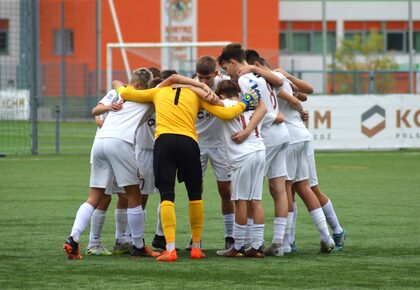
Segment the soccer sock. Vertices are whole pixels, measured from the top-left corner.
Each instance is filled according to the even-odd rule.
[[[157,207],[157,220],[156,231],[156,235],[163,236],[164,236],[163,230],[162,227],[161,216],[160,212],[161,204],[159,203]]]
[[[328,201],[323,207],[322,205],[322,209],[324,213],[328,224],[331,228],[333,232],[333,234],[338,234],[343,232],[343,230],[336,215],[333,205],[329,199]]]
[[[295,202],[293,202],[293,216],[290,233],[289,237],[289,241],[291,245],[295,240],[295,233],[297,218],[298,212],[297,203]]]
[[[169,243],[173,244],[175,249],[175,240],[176,222],[176,218],[174,204],[173,202],[166,200],[161,203],[161,216],[162,226],[164,234],[167,244],[167,250],[170,251],[172,250],[168,248],[170,246]]]
[[[76,215],[72,229],[70,236],[72,237],[74,241],[78,243],[80,240],[80,235],[86,228],[88,224],[94,210],[94,207],[88,203],[83,203],[79,208]]]
[[[324,242],[328,242],[330,238],[330,235],[328,230],[328,226],[326,222],[325,216],[322,210],[322,208],[318,208],[314,210],[313,210],[309,213],[313,222],[320,234],[320,240]]]
[[[127,225],[126,230],[123,235],[123,239],[125,242],[132,243],[132,239],[130,227],[128,225],[128,214],[127,217]]]
[[[283,241],[285,233],[287,222],[287,218],[281,217],[275,217],[274,222],[273,234],[273,238],[272,243],[275,244],[283,244]]]
[[[287,217],[285,233],[283,243],[283,245],[290,245],[290,236],[291,228],[293,220],[294,213],[292,212],[288,212],[288,216]]]
[[[127,222],[128,224],[127,217],[127,209],[120,209],[116,208],[115,211],[115,220],[116,228],[115,237],[117,241],[117,242],[121,242],[124,238],[125,233],[127,229]]]
[[[247,225],[243,225],[237,224],[235,221],[234,226],[234,233],[233,233],[235,241],[234,247],[236,250],[240,250],[244,245],[245,241],[245,237],[247,229]]]
[[[189,201],[189,216],[191,229],[192,239],[192,246],[199,246],[202,235],[203,221],[203,201],[201,200],[192,200],[194,201]]]
[[[263,245],[264,241],[264,224],[253,224],[252,229],[252,248],[257,249],[257,250]]]
[[[251,218],[247,218],[247,222],[245,236],[244,244],[247,245],[251,245],[252,241],[252,233],[253,219]]]
[[[141,205],[138,206],[134,208],[128,208],[127,211],[128,226],[129,226],[131,232],[131,236],[133,241],[133,245],[137,248],[141,249],[144,245],[143,239],[144,235],[144,212]]]
[[[225,233],[225,237],[233,237],[234,218],[234,214],[225,214],[224,216],[223,214],[224,227]]]
[[[100,245],[101,241],[100,239],[103,228],[106,215],[106,211],[102,210],[95,209],[91,217],[91,224],[89,242],[88,248],[95,246]]]

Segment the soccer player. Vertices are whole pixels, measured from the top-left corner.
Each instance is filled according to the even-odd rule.
[[[188,194],[190,223],[193,243],[190,255],[192,259],[203,259],[205,255],[200,248],[203,222],[203,203],[201,195],[202,173],[200,158],[200,153],[197,141],[197,136],[194,124],[199,109],[203,108],[213,114],[224,119],[232,118],[241,113],[247,107],[244,103],[228,108],[212,105],[202,100],[197,94],[198,92],[204,99],[213,93],[206,85],[193,80],[176,75],[172,76],[160,84],[161,87],[147,90],[136,90],[132,87],[124,88],[120,82],[114,81],[113,85],[126,100],[145,102],[153,102],[155,106],[156,122],[154,156],[154,164],[155,184],[161,195],[161,219],[166,241],[166,250],[156,261],[173,262],[177,260],[177,254],[175,246],[175,239],[176,223],[174,203],[175,197],[174,191],[176,174],[179,182],[185,182]],[[166,85],[185,78],[187,84],[195,85],[197,88],[173,88]]]
[[[83,232],[88,224],[94,210],[98,205],[104,194],[106,188],[114,176],[119,186],[124,188],[128,200],[127,219],[133,241],[131,255],[138,257],[157,256],[160,254],[150,250],[144,243],[144,214],[142,206],[139,185],[138,169],[136,165],[133,146],[136,129],[145,119],[153,109],[151,105],[145,104],[139,104],[132,102],[125,102],[119,111],[110,111],[102,127],[96,136],[92,149],[92,159],[90,182],[90,190],[86,202],[81,205],[77,213],[70,236],[65,243],[63,247],[69,259],[81,259],[79,248],[80,236]],[[146,88],[153,75],[146,69],[142,69],[142,71],[133,75],[130,81],[131,87],[138,85],[142,88]]]
[[[228,161],[233,168],[232,181],[232,199],[235,203],[235,208],[234,245],[228,249],[217,251],[217,255],[228,257],[241,257],[246,256],[260,258],[264,257],[263,247],[264,241],[264,210],[262,206],[262,189],[264,175],[265,155],[265,148],[264,143],[260,134],[261,130],[261,121],[267,111],[263,102],[264,101],[260,101],[257,110],[261,112],[257,118],[253,110],[246,111],[237,118],[229,121],[223,122],[223,137],[227,153]],[[241,91],[237,83],[231,80],[224,80],[219,85],[216,94],[220,96],[223,101],[225,107],[236,105],[238,101],[238,95]],[[257,119],[258,123],[257,127],[252,133],[248,135],[244,141],[238,144],[232,140],[232,134],[242,130],[249,123],[251,119]],[[251,233],[252,237],[252,243],[250,248],[245,249],[245,242],[247,222],[247,217],[250,213],[254,221]],[[255,94],[259,97],[259,93],[257,89],[250,89],[247,94]]]
[[[231,200],[231,169],[226,159],[226,154],[222,139],[222,121],[204,110],[199,110],[195,125],[197,132],[201,163],[204,178],[206,171],[208,162],[210,162],[217,182],[217,187],[221,200],[221,209],[223,217],[225,241],[225,249],[230,248],[234,242],[233,236],[234,214],[234,204]],[[196,63],[196,78],[203,83],[215,91],[219,82],[229,77],[218,74],[216,61],[213,57],[205,55],[199,58]]]
[[[285,230],[287,217],[287,198],[285,188],[285,178],[286,174],[285,161],[285,156],[286,150],[289,140],[289,135],[286,126],[282,123],[273,123],[271,119],[265,118],[263,122],[261,134],[266,148],[264,175],[268,178],[270,192],[274,202],[275,208],[274,231],[272,245],[265,251],[267,255],[283,256],[282,250],[283,238]],[[258,91],[267,108],[268,112],[276,116],[280,113],[275,90],[259,74],[269,75],[278,79],[282,83],[281,79],[268,70],[249,66],[247,60],[254,62],[256,61],[248,57],[245,62],[245,53],[239,44],[232,44],[225,47],[222,53],[219,57],[219,65],[226,70],[232,79],[237,79],[240,87],[243,94],[251,88]],[[241,143],[243,134],[247,137],[257,126],[255,118],[242,132],[238,132],[234,139]],[[258,70],[260,74],[252,73],[254,69]],[[253,223],[252,219],[248,219],[248,225]]]

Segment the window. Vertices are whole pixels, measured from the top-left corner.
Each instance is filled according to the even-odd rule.
[[[9,50],[8,48],[9,44],[8,42],[9,28],[9,20],[7,19],[0,19],[0,55],[4,55],[8,54]]]
[[[404,40],[404,33],[402,32],[387,32],[386,35],[386,50],[389,51],[396,51],[401,52],[406,51],[405,47],[404,46],[405,41]]]
[[[64,35],[64,54],[67,55],[72,55],[74,51],[73,36],[73,30],[66,29],[62,30],[60,29],[56,29],[53,31],[54,35],[54,54],[57,55],[62,55],[62,47],[63,43],[62,39],[62,35]]]
[[[413,47],[416,53],[420,53],[420,31],[415,31],[417,32],[413,32]]]
[[[280,43],[279,45],[280,51],[286,51],[287,49],[287,34],[285,32],[281,32],[280,35]]]
[[[318,53],[322,54],[323,52],[323,45],[322,32],[315,32],[314,34],[314,38],[313,45],[314,43],[313,52]],[[335,51],[336,45],[336,36],[334,32],[327,32],[327,53],[331,53]]]
[[[295,52],[311,52],[311,35],[310,33],[302,32],[294,32],[292,35],[292,51]]]

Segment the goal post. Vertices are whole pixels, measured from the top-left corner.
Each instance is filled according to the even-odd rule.
[[[167,43],[163,42],[151,43],[107,43],[106,64],[106,86],[108,91],[112,88],[113,72],[114,68],[113,63],[113,52],[115,49],[119,50],[123,49],[133,55],[148,59],[153,63],[156,63],[162,69],[174,69],[178,71],[189,72],[194,71],[194,65],[196,58],[198,48],[201,49],[221,48],[216,52],[220,54],[222,47],[232,43],[228,41],[213,41],[209,42],[173,42]],[[132,65],[129,60],[130,72],[132,71]]]

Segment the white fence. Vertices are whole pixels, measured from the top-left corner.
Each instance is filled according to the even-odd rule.
[[[303,106],[309,111],[310,117],[307,126],[313,135],[316,149],[383,149],[420,147],[420,95],[342,95],[338,96],[311,96]]]

